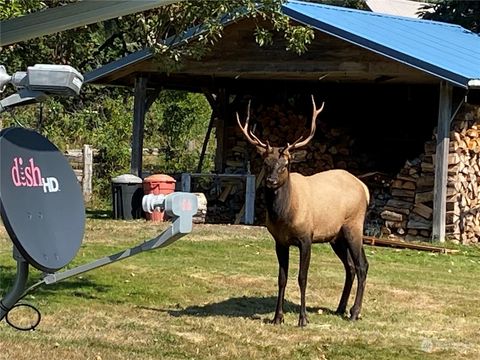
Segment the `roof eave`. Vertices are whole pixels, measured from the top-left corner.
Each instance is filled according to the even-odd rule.
[[[371,41],[347,31],[341,29],[332,25],[313,18],[296,11],[284,5],[282,11],[292,19],[305,25],[313,27],[317,30],[331,35],[389,58],[415,68],[458,86],[464,88],[469,88],[468,83],[470,79],[460,75],[408,55],[393,49]]]

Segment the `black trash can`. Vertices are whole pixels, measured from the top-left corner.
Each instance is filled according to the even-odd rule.
[[[144,194],[142,185],[143,181],[141,178],[131,174],[123,174],[112,179],[112,195],[113,217],[115,219],[123,219],[127,220],[132,219],[138,219],[142,217],[142,199]]]

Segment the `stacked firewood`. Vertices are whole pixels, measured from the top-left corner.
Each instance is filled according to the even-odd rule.
[[[465,244],[478,242],[480,234],[480,203],[479,194],[480,186],[478,182],[480,178],[480,107],[465,106],[463,112],[459,114],[453,122],[451,128],[448,161],[448,174],[446,216],[446,234],[448,238]],[[433,210],[434,176],[434,162],[436,146],[436,139],[425,143],[425,152],[418,158],[412,161],[407,161],[405,165],[391,185],[391,198],[384,207],[381,216],[384,221],[384,232],[393,236],[399,236],[408,240],[429,240],[431,236]]]
[[[381,216],[383,209],[391,198],[390,187],[393,180],[388,174],[377,172],[371,172],[358,176],[367,186],[370,192],[370,202],[368,207],[364,229],[364,235],[380,237],[384,233],[389,231],[384,227],[384,222]]]
[[[197,196],[199,208],[196,215],[192,218],[194,223],[234,223],[236,214],[237,215],[245,201],[245,188],[244,181],[239,179],[223,179],[216,177],[207,176],[198,178],[196,177],[191,179],[191,191]]]
[[[336,168],[341,169],[347,169],[353,173],[358,173],[359,169],[366,169],[370,165],[367,156],[352,154],[352,147],[354,140],[348,129],[338,128],[328,128],[324,122],[319,122],[314,140],[302,149],[301,153],[306,161],[292,164],[292,170],[306,175],[310,175],[320,171]],[[261,106],[251,110],[250,123],[255,133],[260,139],[268,140],[271,146],[284,146],[288,143],[292,143],[303,135],[308,134],[311,118],[288,109],[287,106],[274,105],[270,106]],[[249,169],[253,173],[259,173],[262,166],[262,160],[253,147],[248,144],[236,124],[228,129],[228,143],[233,145],[227,151],[226,172],[234,173]]]
[[[480,107],[475,107],[467,104],[452,124],[450,136],[450,147],[448,177],[447,200],[447,233],[451,235],[454,239],[465,244],[478,242],[480,235],[480,202],[479,193],[480,187],[479,183],[480,177]]]
[[[311,175],[318,172],[333,169],[346,169],[354,174],[358,174],[360,170],[364,172],[373,167],[367,156],[353,153],[352,146],[355,140],[354,136],[349,129],[328,127],[324,122],[318,121],[315,139],[299,151],[302,161],[291,164],[291,170],[306,175]],[[251,108],[250,125],[256,136],[263,140],[268,140],[271,146],[284,146],[309,133],[311,122],[310,115],[305,115],[292,110],[287,105],[275,105],[265,106],[261,105],[257,108]],[[254,147],[247,143],[235,121],[233,125],[227,129],[227,144],[232,144],[226,152],[226,173],[241,173],[250,172],[257,175],[261,173],[263,162],[262,158],[258,155]],[[263,223],[265,219],[265,205],[263,191],[259,188],[256,195],[256,223]]]
[[[424,143],[424,152],[414,159],[406,161],[404,166],[393,178],[383,177],[382,182],[374,181],[368,184],[372,200],[367,219],[366,232],[373,235],[385,234],[409,240],[430,240],[432,233],[434,178],[434,165],[436,146],[436,137],[433,133],[432,140]],[[446,236],[464,243],[477,242],[480,235],[480,202],[478,193],[480,189],[478,182],[480,178],[480,107],[465,105],[452,124],[448,162],[448,177],[446,219]],[[330,127],[324,122],[319,122],[314,140],[302,150],[305,161],[292,164],[292,170],[307,175],[330,169],[345,169],[356,175],[361,175],[376,169],[365,154],[354,153],[355,135],[348,129]],[[310,125],[310,115],[302,115],[282,105],[252,107],[250,123],[259,139],[268,140],[271,146],[284,146],[287,142],[291,143],[307,132]],[[235,122],[228,130],[228,144],[233,144],[227,151],[227,173],[242,173],[249,172],[259,175],[263,165],[262,160],[253,147],[246,142]],[[262,191],[257,191],[256,204],[256,223],[264,222],[265,208]],[[373,179],[368,177],[361,180],[367,182]]]
[[[385,220],[385,224],[384,233],[395,236],[399,236],[408,240],[426,240],[430,239],[431,235],[433,208],[433,182],[434,178],[433,157],[431,153],[431,142],[425,144],[425,154],[420,157],[410,161],[406,161],[404,166],[392,182],[390,188],[391,199],[387,201],[380,216]]]

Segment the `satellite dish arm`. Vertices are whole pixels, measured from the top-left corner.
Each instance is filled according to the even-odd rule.
[[[14,257],[17,261],[17,272],[14,284],[12,288],[8,294],[0,301],[0,322],[4,318],[13,306],[23,297],[27,282],[28,278],[29,268],[29,264],[25,260],[14,246]]]
[[[40,91],[35,91],[23,89],[16,93],[11,95],[4,99],[0,100],[0,113],[1,113],[14,107],[38,102],[46,99],[47,95]]]
[[[44,277],[43,283],[49,285],[63,280],[127,258],[142,252],[168,246],[180,238],[188,234],[192,231],[192,217],[196,214],[198,207],[197,197],[190,193],[176,192],[167,196],[151,194],[144,196],[143,205],[145,211],[152,211],[156,207],[160,207],[164,209],[167,214],[173,218],[173,223],[158,236],[141,244],[120,252],[62,272],[49,274]]]

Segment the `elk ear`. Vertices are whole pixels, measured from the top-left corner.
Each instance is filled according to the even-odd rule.
[[[290,153],[290,162],[292,163],[296,163],[300,162],[305,161],[307,155],[307,151],[305,150],[301,150],[299,151],[295,151]]]

